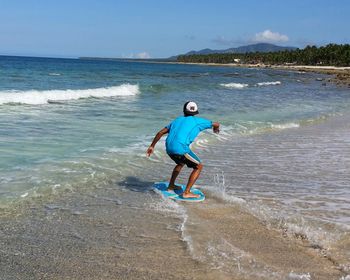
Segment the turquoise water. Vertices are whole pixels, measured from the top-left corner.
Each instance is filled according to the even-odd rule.
[[[223,126],[222,139],[231,138],[241,134],[254,134],[270,129],[275,130],[299,126],[303,123],[343,112],[350,108],[350,95],[348,90],[337,88],[330,84],[323,86],[315,78],[321,76],[315,74],[283,71],[221,67],[216,67],[111,61],[87,61],[83,60],[9,57],[0,57],[0,148],[1,152],[0,165],[0,199],[8,201],[35,194],[41,191],[56,189],[66,186],[73,187],[80,182],[90,179],[102,167],[117,170],[122,175],[133,170],[126,159],[142,158],[145,149],[156,131],[169,123],[172,119],[181,114],[182,104],[188,100],[195,100],[199,105],[201,116],[221,122]]]

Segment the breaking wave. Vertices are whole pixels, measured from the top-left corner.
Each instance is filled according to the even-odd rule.
[[[94,97],[95,98],[113,97],[120,96],[132,96],[137,95],[140,91],[138,85],[124,84],[118,86],[108,87],[104,88],[86,89],[79,89],[73,90],[69,89],[65,90],[45,90],[41,91],[37,90],[19,91],[0,91],[0,104],[29,104],[31,105],[46,104],[51,102],[60,101],[78,100],[78,99]]]
[[[281,82],[279,81],[275,81],[273,82],[260,82],[255,85],[260,86],[276,85],[281,85]]]
[[[242,83],[228,83],[224,84],[221,84],[219,85],[227,88],[243,89],[242,88],[248,87],[248,84]]]
[[[221,83],[220,86],[232,89],[241,89],[245,88],[249,86],[249,84],[243,83]],[[276,85],[280,85],[282,84],[281,81],[275,81],[271,82],[260,82],[253,85],[250,86],[265,86]]]

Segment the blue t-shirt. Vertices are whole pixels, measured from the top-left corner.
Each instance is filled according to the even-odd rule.
[[[166,141],[166,150],[168,154],[177,154],[182,155],[190,152],[190,145],[195,139],[202,130],[208,129],[212,127],[212,122],[203,118],[192,116],[188,116],[186,117],[182,116],[177,118],[169,124],[169,125],[165,127],[169,129],[168,134]]]

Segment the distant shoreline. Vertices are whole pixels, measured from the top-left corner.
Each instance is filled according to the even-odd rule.
[[[234,67],[247,68],[261,68],[268,69],[287,70],[298,71],[311,72],[330,75],[334,75],[334,77],[330,80],[338,85],[346,86],[350,87],[350,67],[325,66],[300,65],[276,65],[254,64],[230,63],[225,64],[221,63],[203,63],[181,62],[166,62],[164,63],[179,64],[199,65],[212,66]]]
[[[74,59],[81,60],[114,61],[148,63],[174,64],[189,65],[197,65],[210,66],[229,67],[252,68],[257,68],[287,70],[296,71],[311,72],[329,75],[334,75],[329,81],[341,86],[346,86],[350,88],[350,67],[325,66],[301,65],[282,65],[264,64],[260,63],[256,64],[234,63],[208,63],[186,62],[180,62],[175,60],[163,59],[136,59],[114,58],[92,57],[65,58],[43,57],[17,56],[10,56],[13,57],[36,58],[51,59]],[[0,55],[1,56],[8,56],[6,55]]]
[[[161,59],[126,59],[108,58],[86,57],[81,57],[78,59],[87,60],[93,60],[116,61],[148,63],[174,64],[185,65],[195,65],[210,66],[229,67],[252,68],[262,68],[269,69],[286,70],[306,72],[311,72],[329,75],[335,76],[329,81],[341,86],[346,86],[350,88],[350,67],[325,66],[301,65],[280,65],[264,64],[260,63],[256,64],[234,63],[209,63],[187,62],[180,62],[175,60]]]

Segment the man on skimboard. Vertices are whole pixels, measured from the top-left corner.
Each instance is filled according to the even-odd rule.
[[[213,128],[214,133],[219,133],[220,124],[216,122],[213,122],[203,118],[195,117],[199,112],[197,104],[193,101],[189,101],[184,104],[183,111],[184,115],[177,118],[157,133],[147,151],[147,156],[149,156],[153,153],[156,143],[160,140],[163,135],[168,134],[166,141],[166,150],[171,159],[177,164],[174,169],[169,184],[168,190],[174,190],[180,187],[175,186],[175,181],[181,170],[185,164],[190,168],[194,168],[190,176],[185,190],[182,195],[183,198],[196,198],[200,196],[189,192],[199,176],[203,167],[200,158],[189,148],[191,144],[202,130]]]

